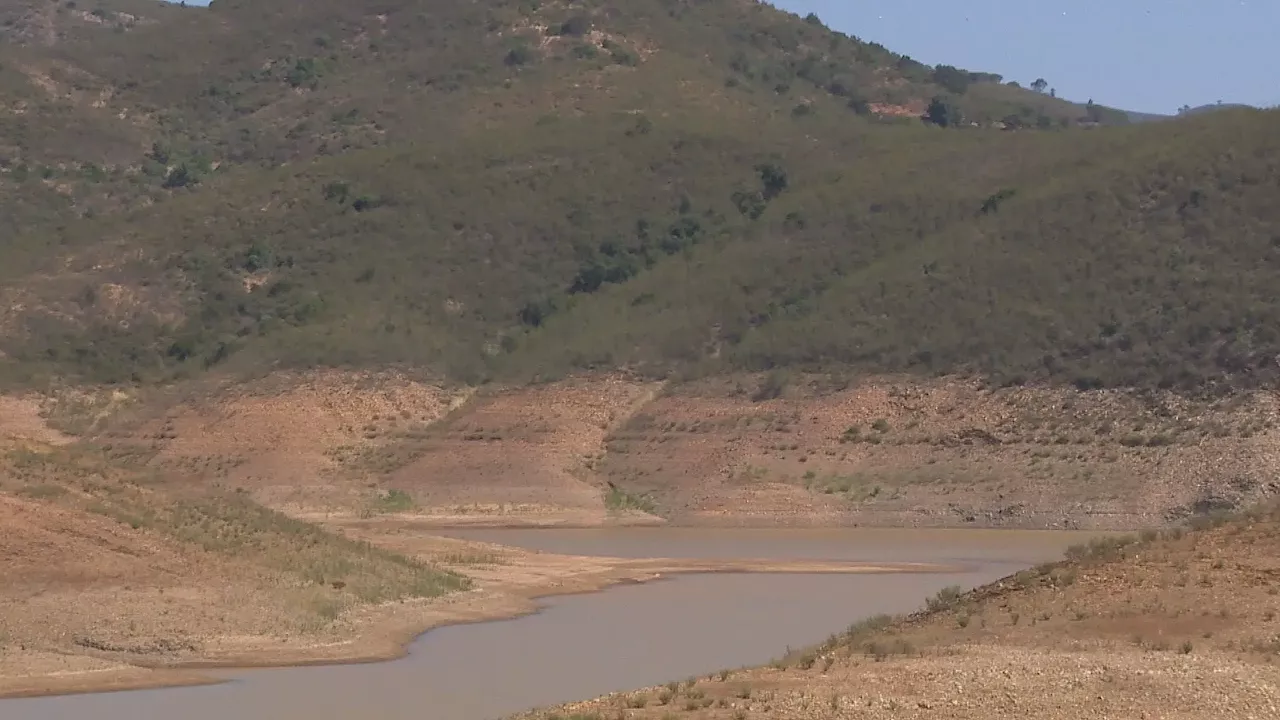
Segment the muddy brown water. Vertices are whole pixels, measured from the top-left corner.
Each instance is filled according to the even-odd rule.
[[[140,718],[314,720],[487,720],[527,709],[677,680],[726,668],[765,663],[790,648],[816,643],[865,616],[912,611],[937,590],[950,585],[976,586],[1061,555],[1066,547],[1091,536],[1076,532],[895,530],[750,530],[608,529],[604,530],[459,530],[440,534],[554,552],[625,557],[727,558],[923,562],[965,566],[964,572],[929,574],[812,575],[776,574],[710,574],[681,576],[653,583],[620,586],[595,594],[545,599],[542,612],[516,619],[434,629],[415,640],[408,657],[385,663],[219,672],[228,682],[218,685],[0,701],[0,718],[7,720],[136,720]]]

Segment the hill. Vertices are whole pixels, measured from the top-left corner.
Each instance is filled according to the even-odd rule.
[[[967,593],[945,589],[918,612],[904,617],[875,617],[861,621],[820,646],[792,652],[767,667],[734,670],[518,716],[522,718],[592,720],[620,715],[637,720],[649,718],[927,718],[1132,716],[1146,712],[1186,718],[1245,717],[1272,703],[1280,675],[1274,662],[1278,651],[1274,584],[1265,579],[1276,571],[1275,554],[1280,542],[1280,519],[1272,509],[1209,528],[1209,520],[1191,532],[1146,533],[1140,538],[1107,538],[1069,551],[1065,561],[1041,566]]]
[[[4,68],[23,99],[2,183],[14,201],[14,237],[5,250],[1,347],[8,376],[26,384],[54,374],[97,381],[147,383],[222,369],[409,363],[461,380],[555,376],[586,368],[626,366],[654,374],[772,368],[981,373],[1005,381],[1044,378],[1089,386],[1251,383],[1267,376],[1268,333],[1242,342],[1217,323],[1223,314],[1242,327],[1267,326],[1256,305],[1272,219],[1256,202],[1269,180],[1273,115],[1251,114],[1157,129],[1093,127],[1110,116],[949,66],[928,68],[880,47],[756,3],[645,1],[619,9],[591,3],[544,5],[391,2],[371,9],[343,3],[214,3],[209,10],[137,3],[81,10],[63,5],[17,3],[7,22]],[[1208,224],[1249,227],[1227,252],[1196,252]],[[1185,307],[1180,289],[1188,281],[1214,292],[1214,308]],[[1112,288],[1135,282],[1155,295],[1072,293],[1081,281]],[[1165,153],[1186,143],[1204,146],[1198,155],[1166,163]],[[1237,284],[1233,269],[1248,266],[1258,281]],[[990,283],[986,299],[969,291]]]
[[[186,473],[243,489],[257,502],[296,514],[364,511],[374,490],[403,493],[417,513],[437,517],[525,498],[536,523],[560,512],[601,523],[620,504],[676,521],[713,522],[768,506],[768,518],[795,521],[1119,525],[1172,521],[1205,507],[1234,506],[1274,492],[1266,477],[1275,411],[1262,389],[1277,377],[1280,342],[1271,291],[1280,232],[1277,113],[1237,109],[1165,122],[1106,126],[1112,115],[949,66],[926,68],[891,51],[754,2],[646,0],[619,9],[601,4],[432,3],[216,2],[209,10],[136,2],[84,8],[25,0],[5,4],[3,66],[14,92],[2,189],[13,210],[0,264],[0,375],[9,388],[38,390],[47,405],[71,405],[86,444],[134,444],[136,455],[112,461],[132,471]],[[360,410],[323,435],[281,436],[276,426],[305,426],[358,388],[390,392],[404,380],[432,398],[430,409]],[[142,407],[125,421],[98,412],[117,392]],[[537,450],[537,470],[513,488],[509,468]],[[296,410],[261,400],[274,393],[298,399]],[[456,487],[428,470],[455,467]],[[169,422],[191,422],[175,440]]]
[[[1188,106],[1184,106],[1177,111],[1180,116],[1186,116],[1197,115],[1224,110],[1243,109],[1257,109],[1250,105],[1238,103],[1224,103],[1220,101],[1216,103],[1207,104],[1194,107]]]
[[[113,466],[229,484],[276,511],[357,514],[394,489],[418,514],[438,519],[499,507],[492,522],[607,521],[621,508],[680,522],[760,521],[1119,526],[1170,522],[1207,508],[1239,505],[1269,495],[1274,408],[1264,392],[1280,368],[1273,285],[1280,220],[1275,202],[1280,113],[1235,109],[1161,123],[1106,125],[1112,115],[949,66],[926,68],[880,47],[754,2],[645,0],[620,9],[598,4],[432,3],[217,3],[209,10],[139,2],[83,8],[25,1],[6,4],[0,53],[13,91],[3,189],[13,228],[0,252],[0,379],[71,416],[87,445],[133,445]],[[352,411],[325,433],[282,435],[278,427],[308,427],[354,392],[392,392],[406,381],[431,400],[422,407]],[[139,406],[123,419],[105,411],[117,393]],[[508,481],[515,465],[532,468],[518,487]]]
[[[1141,125],[1106,107],[1071,104],[977,71],[926,65],[751,0],[636,0],[632,2],[218,0],[207,10],[139,0],[9,0],[0,5],[0,521],[0,572],[13,612],[0,620],[0,690],[116,667],[132,687],[142,667],[186,661],[384,656],[413,632],[444,617],[430,599],[495,577],[493,549],[446,544],[412,548],[397,523],[589,525],[632,523],[1164,526],[1275,495],[1277,308],[1272,299],[1280,241],[1280,114],[1240,108]],[[622,577],[582,559],[540,559],[541,582],[588,588]],[[473,618],[528,607],[483,586]]]

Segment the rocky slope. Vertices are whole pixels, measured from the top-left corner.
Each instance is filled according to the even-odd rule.
[[[680,384],[607,373],[528,387],[448,387],[401,374],[324,373],[276,376],[247,384],[230,381],[185,391],[112,400],[110,393],[45,400],[46,414],[56,426],[82,433],[79,443],[110,448],[115,462],[166,486],[230,490],[298,518],[397,516],[434,524],[589,525],[619,523],[963,526],[1125,528],[1165,525],[1212,511],[1246,506],[1276,494],[1275,399],[1268,393],[1196,402],[1171,392],[1083,391],[1045,388],[987,388],[966,380],[877,377],[845,382],[817,376],[739,376]]]

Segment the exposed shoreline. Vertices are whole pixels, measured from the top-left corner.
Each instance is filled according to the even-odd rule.
[[[427,632],[447,626],[515,619],[537,613],[544,608],[537,600],[550,597],[598,593],[620,585],[653,582],[679,575],[721,573],[782,574],[943,573],[964,571],[962,567],[923,563],[887,563],[765,560],[631,559],[557,555],[519,552],[523,559],[541,558],[544,565],[577,564],[586,568],[586,572],[572,575],[557,575],[553,566],[543,583],[530,586],[498,581],[487,587],[423,601],[367,609],[354,635],[343,642],[306,646],[274,647],[270,638],[260,638],[260,646],[213,650],[198,657],[169,661],[141,658],[78,657],[91,667],[40,671],[49,659],[37,657],[25,664],[21,655],[6,661],[0,655],[0,699],[40,697],[217,684],[228,681],[199,673],[203,670],[241,670],[385,662],[407,657],[413,642]],[[13,675],[4,671],[10,665]]]
[[[567,521],[554,516],[533,516],[477,515],[460,522],[459,516],[442,514],[381,515],[376,522],[396,521],[427,531],[474,530],[587,530],[632,529],[846,530],[851,529],[890,530],[944,530],[953,531],[976,530],[1125,532],[1175,526],[1176,522],[1165,516],[1138,513],[1102,512],[1029,513],[1018,518],[998,518],[998,507],[980,509],[972,521],[941,513],[911,512],[871,512],[835,517],[817,514],[709,514],[674,522],[659,519],[629,518],[618,521]],[[316,514],[299,516],[313,522],[356,525],[366,521],[353,514]]]

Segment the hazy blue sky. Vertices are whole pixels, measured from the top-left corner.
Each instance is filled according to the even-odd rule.
[[[1025,85],[1042,76],[1064,97],[1140,111],[1170,113],[1185,104],[1194,106],[1219,100],[1269,106],[1280,104],[1280,0],[866,0],[774,0],[774,5],[800,14],[815,13],[830,27],[882,45],[931,65],[941,63],[1002,74]]]

